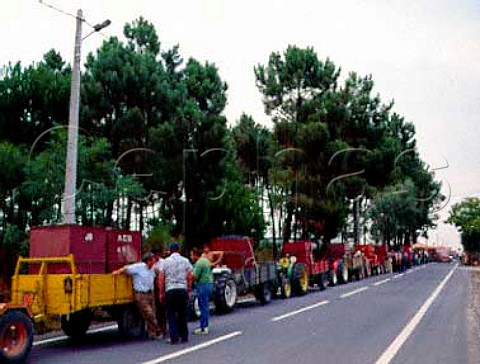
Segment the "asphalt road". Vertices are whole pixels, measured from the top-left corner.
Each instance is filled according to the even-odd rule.
[[[140,340],[134,341],[122,340],[115,329],[103,328],[100,332],[90,333],[84,344],[75,344],[64,338],[51,339],[46,342],[36,341],[28,363],[82,363],[153,364],[167,362],[182,364],[193,363],[263,364],[274,363],[337,363],[374,363],[378,364],[395,363],[420,363],[431,364],[477,363],[478,358],[469,358],[469,347],[467,311],[470,300],[470,276],[468,270],[453,263],[442,264],[432,264],[413,269],[402,275],[383,275],[365,280],[309,293],[305,296],[282,300],[274,300],[270,305],[245,304],[228,315],[211,317],[211,335],[198,337],[192,335],[188,344],[172,346],[165,342]]]

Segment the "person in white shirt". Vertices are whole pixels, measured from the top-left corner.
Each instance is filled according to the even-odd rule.
[[[161,331],[161,335],[165,336],[167,334],[166,313],[166,305],[165,298],[164,294],[160,294],[158,279],[160,272],[163,268],[165,260],[163,256],[163,247],[160,246],[151,250],[152,254],[154,254],[156,261],[153,267],[156,275],[155,288],[155,297],[156,319]]]
[[[193,267],[189,260],[178,253],[180,249],[178,243],[171,243],[169,249],[171,254],[164,262],[163,267],[160,271],[159,282],[160,297],[162,297],[162,293],[165,292],[165,297],[167,309],[167,317],[171,344],[177,344],[180,340],[184,343],[188,342],[188,303],[192,288],[193,278]]]
[[[147,325],[148,336],[152,339],[158,339],[162,338],[160,329],[157,322],[155,314],[154,289],[155,273],[153,267],[156,261],[154,255],[151,253],[146,253],[143,257],[141,262],[128,265],[112,272],[112,275],[127,274],[133,277],[134,299]]]

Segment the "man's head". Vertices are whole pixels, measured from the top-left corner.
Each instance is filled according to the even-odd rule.
[[[190,253],[190,258],[193,263],[195,263],[200,257],[200,253],[198,249],[197,248],[193,248]]]
[[[148,252],[144,254],[142,258],[142,262],[146,264],[149,269],[155,264],[156,260],[155,256],[152,252]]]
[[[156,261],[158,261],[163,255],[163,248],[162,246],[158,246],[158,247],[151,249],[151,253],[155,256]]]
[[[170,244],[169,249],[171,253],[178,253],[180,249],[180,247],[178,243],[174,242],[173,242],[171,243]]]
[[[203,254],[208,255],[210,252],[210,248],[208,244],[205,244],[203,247]]]

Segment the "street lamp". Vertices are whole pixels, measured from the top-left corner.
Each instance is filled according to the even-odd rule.
[[[74,51],[74,59],[72,71],[68,130],[67,153],[66,161],[65,182],[63,205],[63,219],[66,224],[75,224],[76,181],[77,175],[77,165],[79,114],[80,88],[80,73],[81,51],[81,41],[93,33],[101,30],[111,24],[111,20],[106,20],[99,24],[93,26],[93,31],[84,38],[81,37],[82,29],[82,24],[84,21],[82,9],[78,9],[76,17],[76,27]]]

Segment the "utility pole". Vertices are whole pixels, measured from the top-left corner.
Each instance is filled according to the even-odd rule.
[[[78,155],[78,135],[79,121],[80,75],[81,49],[82,35],[83,11],[79,9],[76,16],[76,26],[74,52],[74,59],[72,71],[71,86],[68,130],[67,153],[66,162],[65,183],[63,203],[64,205],[64,222],[67,224],[75,224],[76,194],[77,163]]]

